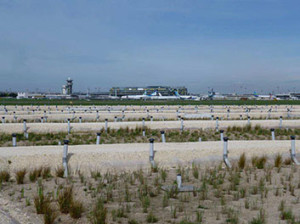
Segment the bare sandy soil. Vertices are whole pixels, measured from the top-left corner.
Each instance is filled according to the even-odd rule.
[[[133,119],[139,119],[153,116],[154,119],[175,119],[179,116],[186,117],[190,115],[204,116],[205,117],[212,115],[216,117],[234,119],[239,119],[241,114],[245,118],[250,115],[253,118],[279,118],[280,116],[287,117],[288,115],[287,106],[280,106],[276,107],[270,106],[267,107],[263,106],[258,107],[252,106],[247,107],[235,106],[228,107],[224,106],[216,106],[212,107],[206,106],[160,106],[162,107],[154,106],[131,106],[125,107],[119,106],[109,107],[105,106],[99,107],[68,107],[62,106],[56,107],[32,107],[28,106],[23,108],[19,106],[17,107],[9,106],[4,109],[4,107],[0,108],[0,116],[5,117],[6,121],[13,122],[16,118],[19,123],[24,119],[35,120],[38,122],[42,117],[46,116],[49,121],[63,121],[69,118],[77,118],[82,117],[84,122],[96,119],[98,110],[99,119],[105,119],[114,120],[115,117],[121,118],[123,115],[122,111],[124,111],[124,120]],[[300,106],[293,106],[292,108],[288,107],[291,110],[288,116],[295,117],[300,117]],[[250,108],[250,112],[246,112],[246,108]]]
[[[149,167],[149,144],[143,143],[141,144],[121,144],[99,145],[91,145],[69,146],[69,165],[75,170],[79,169],[86,172],[97,169],[101,170],[118,169],[122,170],[126,169],[133,170],[137,169],[141,167]],[[170,167],[179,164],[190,164],[194,161],[222,161],[223,146],[223,142],[195,142],[193,143],[155,143],[154,147],[156,152],[155,159],[161,166]],[[62,154],[63,146],[36,146],[32,147],[4,147],[0,148],[0,166],[9,168],[13,170],[23,168],[32,168],[44,165],[55,167],[61,165],[62,159]],[[269,141],[229,141],[229,157],[236,159],[244,152],[250,157],[254,155],[265,155],[272,156],[278,153],[289,155],[291,141]],[[296,148],[300,148],[300,141],[296,141]]]

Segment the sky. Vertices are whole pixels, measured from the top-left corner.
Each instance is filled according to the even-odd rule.
[[[260,93],[300,91],[300,1],[282,0],[106,0],[0,0],[0,90],[59,92],[66,79],[70,76],[74,81],[73,90],[78,91],[107,91],[114,86],[140,86],[155,85],[186,86],[191,93],[206,93],[211,88],[218,92],[228,93],[237,92],[256,92]]]

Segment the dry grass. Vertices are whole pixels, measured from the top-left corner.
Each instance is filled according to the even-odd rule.
[[[4,170],[0,171],[0,183],[3,182],[8,182],[10,179],[10,174],[7,170]]]
[[[73,188],[72,186],[70,187],[66,187],[62,189],[63,190],[59,192],[58,200],[59,208],[62,213],[69,213],[73,199]]]
[[[15,172],[15,176],[17,184],[24,184],[25,174],[26,176],[27,171],[26,169],[23,169],[19,170]]]

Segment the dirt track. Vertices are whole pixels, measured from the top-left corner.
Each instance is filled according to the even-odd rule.
[[[87,172],[91,169],[110,170],[114,170],[137,169],[141,167],[149,166],[148,160],[149,156],[149,144],[118,144],[96,145],[85,145],[69,146],[69,164],[73,170],[79,169]],[[190,164],[193,162],[222,161],[223,142],[218,141],[213,142],[181,143],[155,143],[154,148],[156,152],[155,159],[161,166],[170,167],[179,164]],[[63,146],[36,146],[34,147],[4,147],[0,148],[0,166],[9,168],[13,170],[21,168],[25,168],[29,169],[35,167],[42,166],[50,166],[54,168],[61,165]],[[291,141],[229,141],[229,159],[237,159],[244,151],[249,158],[254,155],[265,155],[272,156],[279,152],[288,157]],[[300,149],[300,141],[296,141],[296,148]],[[11,162],[10,166],[7,161]]]

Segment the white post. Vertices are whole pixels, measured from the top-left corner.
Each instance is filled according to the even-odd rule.
[[[228,168],[231,168],[231,165],[228,159],[228,139],[229,138],[225,137],[223,139],[224,144],[223,149],[223,158],[224,162]]]
[[[165,131],[161,131],[161,136],[163,144],[164,143],[166,142],[165,135]]]
[[[280,120],[279,125],[281,129],[282,127],[282,116],[280,116]]]
[[[96,119],[98,122],[99,118],[99,111],[97,109],[96,114]]]
[[[185,119],[181,118],[181,131],[185,130],[184,129],[184,120]]]
[[[96,145],[99,145],[100,143],[100,139],[101,133],[99,133],[101,132],[97,133]]]
[[[221,141],[223,141],[224,133],[223,135],[224,131],[225,130],[220,130],[220,137]]]
[[[41,122],[42,124],[44,120],[42,116],[41,118]]]
[[[79,123],[82,123],[82,117],[79,117]]]
[[[199,142],[203,141],[202,140],[201,136],[200,138],[199,136]]]
[[[150,162],[153,166],[154,164],[154,139],[152,138],[149,139],[150,144],[149,159]]]
[[[219,124],[219,117],[216,117],[216,129],[218,132]]]
[[[214,115],[211,115],[211,120],[214,120]]]
[[[145,118],[142,118],[142,126],[144,129],[145,125]]]
[[[117,117],[115,115],[114,120],[114,122],[117,122]]]
[[[2,124],[6,123],[5,122],[5,117],[2,117]]]
[[[177,174],[177,187],[179,190],[182,186],[182,179],[181,174]]]
[[[144,138],[146,135],[145,130],[144,128],[142,134]]]
[[[151,121],[152,123],[153,121],[153,116],[150,117]]]
[[[240,120],[242,120],[242,115],[240,115]]]
[[[291,136],[291,149],[290,154],[291,152],[291,158],[293,162],[297,165],[300,165],[300,164],[297,159],[296,157],[295,146],[295,136]]]
[[[16,138],[16,134],[14,132],[12,135],[12,146],[15,147],[17,146]]]
[[[63,161],[64,173],[64,177],[68,177],[68,163],[67,159],[68,155],[68,146],[69,142],[68,140],[64,140],[63,156],[62,161]]]
[[[23,131],[26,132],[27,130],[27,125],[26,124],[27,120],[25,118],[23,121]]]
[[[246,124],[250,125],[250,116],[248,116],[248,123]]]
[[[271,129],[269,130],[271,130],[272,140],[275,140],[275,129],[273,128]]]
[[[69,118],[67,119],[68,125],[68,134],[70,134],[70,129],[71,131],[70,124],[70,119]]]

